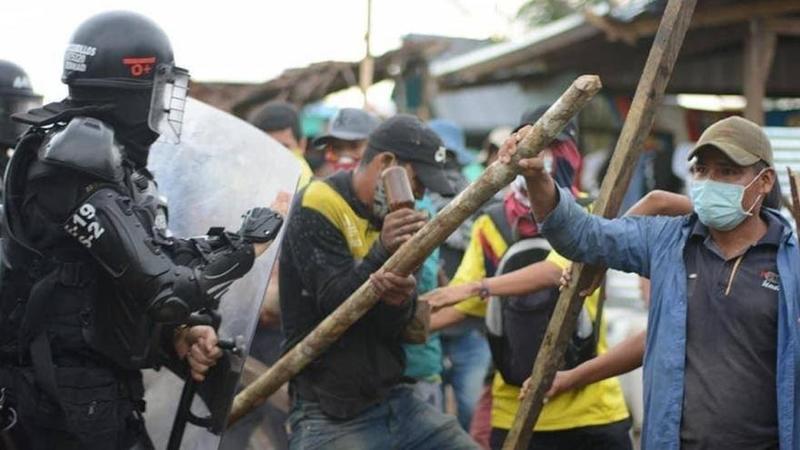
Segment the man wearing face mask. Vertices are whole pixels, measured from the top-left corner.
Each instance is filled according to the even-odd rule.
[[[321,176],[326,176],[341,171],[349,171],[355,169],[359,164],[367,145],[367,139],[369,135],[381,122],[372,114],[362,109],[354,108],[341,108],[332,119],[327,133],[317,138],[313,142],[314,147],[321,149],[324,153],[326,167],[321,168],[317,173]]]
[[[789,225],[777,211],[761,206],[776,180],[771,147],[764,132],[754,123],[735,116],[709,126],[688,156],[692,161],[690,192],[694,213],[683,217],[628,217],[612,220],[589,215],[575,204],[569,192],[556,187],[544,169],[542,158],[523,159],[519,164],[527,179],[533,213],[554,248],[573,260],[636,273],[651,279],[651,302],[644,367],[645,417],[642,440],[643,448],[702,449],[711,448],[740,449],[800,449],[796,431],[800,425],[795,378],[800,347],[797,324],[800,295],[798,242]],[[504,163],[516,150],[516,139],[510,139],[501,152]]]
[[[179,138],[189,72],[176,66],[168,37],[155,23],[136,13],[118,11],[99,14],[80,24],[65,51],[62,80],[69,88],[69,98],[13,117],[31,127],[20,140],[6,171],[2,243],[2,288],[0,295],[0,416],[4,443],[10,435],[17,449],[152,449],[141,415],[145,410],[141,369],[166,365],[188,371],[199,382],[221,356],[214,327],[187,325],[190,314],[206,308],[215,308],[225,287],[246,273],[268,244],[246,230],[266,231],[257,224],[272,215],[260,208],[248,216],[239,233],[192,239],[177,239],[167,229],[167,208],[146,165],[150,147],[159,136],[173,141]]]
[[[280,297],[286,350],[296,344],[370,278],[381,293],[381,301],[317,359],[290,382],[294,403],[289,421],[292,429],[291,447],[309,449],[397,448],[402,449],[475,448],[470,439],[460,428],[454,418],[443,414],[415,397],[409,379],[405,378],[402,333],[414,314],[416,305],[415,279],[379,270],[386,260],[425,223],[426,214],[405,208],[390,212],[381,178],[382,172],[390,166],[399,165],[406,169],[415,197],[420,200],[427,189],[446,195],[453,193],[442,172],[446,152],[440,139],[415,116],[399,115],[385,121],[372,132],[361,164],[354,171],[337,173],[325,180],[312,181],[296,198],[281,254]]]

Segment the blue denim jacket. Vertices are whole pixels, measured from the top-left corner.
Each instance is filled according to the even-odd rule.
[[[647,342],[644,363],[644,394],[645,416],[641,448],[649,450],[678,450],[680,446],[680,428],[682,411],[686,341],[687,277],[683,257],[684,246],[690,233],[689,216],[673,217],[627,217],[611,220],[589,214],[574,202],[569,191],[561,189],[557,206],[540,226],[541,232],[558,252],[571,260],[593,264],[603,264],[614,269],[636,273],[651,279],[651,302],[648,321]],[[778,319],[777,366],[777,393],[780,449],[800,450],[798,403],[798,391],[795,386],[800,350],[798,346],[798,327],[800,307],[800,254],[792,228],[777,211],[767,210],[785,224],[784,237],[779,248],[777,265],[781,283]]]

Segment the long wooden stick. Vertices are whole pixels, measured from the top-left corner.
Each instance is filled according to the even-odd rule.
[[[645,139],[651,131],[657,105],[661,102],[695,7],[696,0],[669,0],[641,77],[631,106],[594,208],[595,213],[610,218],[617,215]],[[573,264],[572,284],[561,293],[536,359],[532,374],[532,388],[522,401],[511,429],[503,446],[504,450],[522,450],[528,447],[534,425],[541,411],[545,394],[562,362],[569,337],[573,334],[577,318],[585,299],[578,294],[588,287],[602,269],[578,264]]]
[[[231,424],[263,402],[268,396],[319,356],[378,301],[378,295],[371,282],[367,281],[331,314],[327,317],[306,337],[296,345],[265,373],[236,396],[230,416]],[[511,182],[517,173],[517,165],[494,163],[485,172],[407,242],[383,265],[384,269],[401,274],[407,274],[424,261],[428,254],[439,245],[465,220],[497,192]],[[569,121],[602,87],[598,76],[585,75],[578,78],[538,121],[521,141],[519,155],[533,156],[552,141]]]

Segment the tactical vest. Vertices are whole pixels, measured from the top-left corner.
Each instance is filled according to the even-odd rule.
[[[49,177],[58,180],[59,174],[72,169],[62,162],[49,161],[46,149],[65,127],[60,125],[48,129],[34,128],[23,137],[9,165],[5,182],[2,281],[0,289],[0,356],[5,364],[33,365],[38,377],[47,378],[47,364],[72,367],[116,367],[123,370],[134,370],[152,365],[150,354],[151,342],[146,342],[145,337],[150,336],[153,326],[137,303],[126,299],[124,293],[115,288],[110,278],[80,243],[66,233],[60,224],[52,229],[54,244],[44,249],[35,248],[28,235],[23,213],[23,203],[29,183]],[[107,169],[122,172],[114,187],[132,198],[133,209],[144,226],[153,230],[154,238],[167,240],[165,203],[158,194],[151,175],[144,169],[137,171],[120,159],[118,166]],[[98,183],[109,184],[109,180],[98,177]],[[51,385],[51,381],[43,380],[42,384]]]

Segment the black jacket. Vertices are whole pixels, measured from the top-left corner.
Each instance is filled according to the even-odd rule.
[[[352,173],[340,172],[323,181],[314,181],[298,195],[288,222],[280,258],[280,299],[285,340],[284,352],[294,346],[342,303],[388,259],[389,254],[381,244],[377,226],[370,222],[366,207],[356,198],[352,189]],[[399,308],[380,302],[354,325],[320,357],[291,381],[293,390],[301,399],[318,402],[325,413],[336,418],[350,418],[383,399],[391,387],[402,381],[405,362],[401,334],[414,312],[415,301],[410,301]]]

